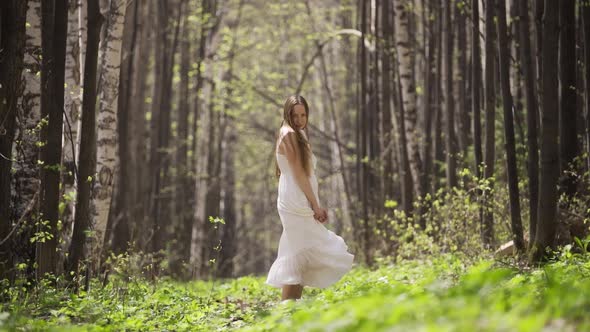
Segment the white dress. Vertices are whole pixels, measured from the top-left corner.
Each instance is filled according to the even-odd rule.
[[[277,257],[269,271],[266,283],[275,287],[297,284],[312,287],[325,288],[336,282],[351,269],[354,256],[348,252],[348,248],[343,239],[328,229],[313,217],[314,213],[308,200],[296,181],[286,156],[277,152],[276,157],[281,174],[279,179],[277,207],[283,229],[280,239]],[[317,160],[312,153],[312,161],[313,165],[309,179],[314,193],[319,203],[318,194],[318,183],[315,171]],[[281,134],[281,138],[286,134],[285,129],[293,130],[289,128],[283,128]]]

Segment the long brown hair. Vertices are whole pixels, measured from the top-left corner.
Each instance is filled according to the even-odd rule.
[[[281,123],[281,128],[286,124],[293,129],[296,135],[298,153],[301,157],[301,163],[305,173],[309,176],[311,173],[310,159],[311,161],[311,152],[308,139],[298,130],[296,128],[293,124],[292,116],[295,105],[303,105],[305,110],[307,121],[309,120],[309,107],[307,101],[301,95],[291,95],[285,101],[284,106],[283,119]],[[279,177],[281,173],[275,158],[275,172],[277,177]],[[279,148],[278,147],[280,135],[280,127],[276,137],[275,149]],[[308,133],[308,121],[305,127],[303,129],[307,137],[309,137]]]

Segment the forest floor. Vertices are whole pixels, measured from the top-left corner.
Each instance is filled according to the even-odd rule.
[[[356,267],[340,281],[327,289],[306,289],[300,301],[279,302],[280,290],[266,285],[263,277],[250,276],[212,282],[198,281],[183,283],[166,279],[150,282],[137,278],[125,282],[115,276],[104,289],[98,281],[93,282],[88,293],[75,294],[44,285],[26,293],[19,286],[2,290],[10,300],[0,305],[0,331],[221,331],[225,330],[270,331],[584,331],[590,330],[590,255],[574,254],[567,248],[551,262],[542,267],[530,268],[488,259],[472,260],[449,255],[426,260],[401,261],[394,264],[382,260],[375,268]]]

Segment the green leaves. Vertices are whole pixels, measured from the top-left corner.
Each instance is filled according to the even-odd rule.
[[[115,278],[103,288],[100,280],[92,280],[89,292],[77,294],[68,289],[55,288],[51,283],[41,282],[37,288],[26,290],[19,287],[4,287],[7,300],[0,308],[0,330],[19,330],[26,326],[30,330],[43,330],[77,328],[84,330],[185,330],[210,331],[239,329],[249,331],[471,331],[476,327],[478,331],[493,331],[586,330],[590,325],[587,309],[590,305],[590,255],[563,250],[571,254],[558,253],[555,261],[540,269],[520,271],[490,260],[480,260],[469,265],[464,258],[448,255],[421,260],[396,261],[394,265],[389,259],[381,259],[378,268],[356,267],[335,284],[325,289],[305,288],[301,301],[280,303],[280,290],[264,284],[264,277],[247,276],[216,283],[215,287],[211,288],[212,281],[197,281],[182,283],[166,279],[153,282],[132,276],[124,279]]]

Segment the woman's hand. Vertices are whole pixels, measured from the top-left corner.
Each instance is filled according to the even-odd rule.
[[[328,215],[326,209],[325,209],[318,206],[314,208],[313,207],[314,214],[314,218],[320,222],[323,223],[328,221]]]

